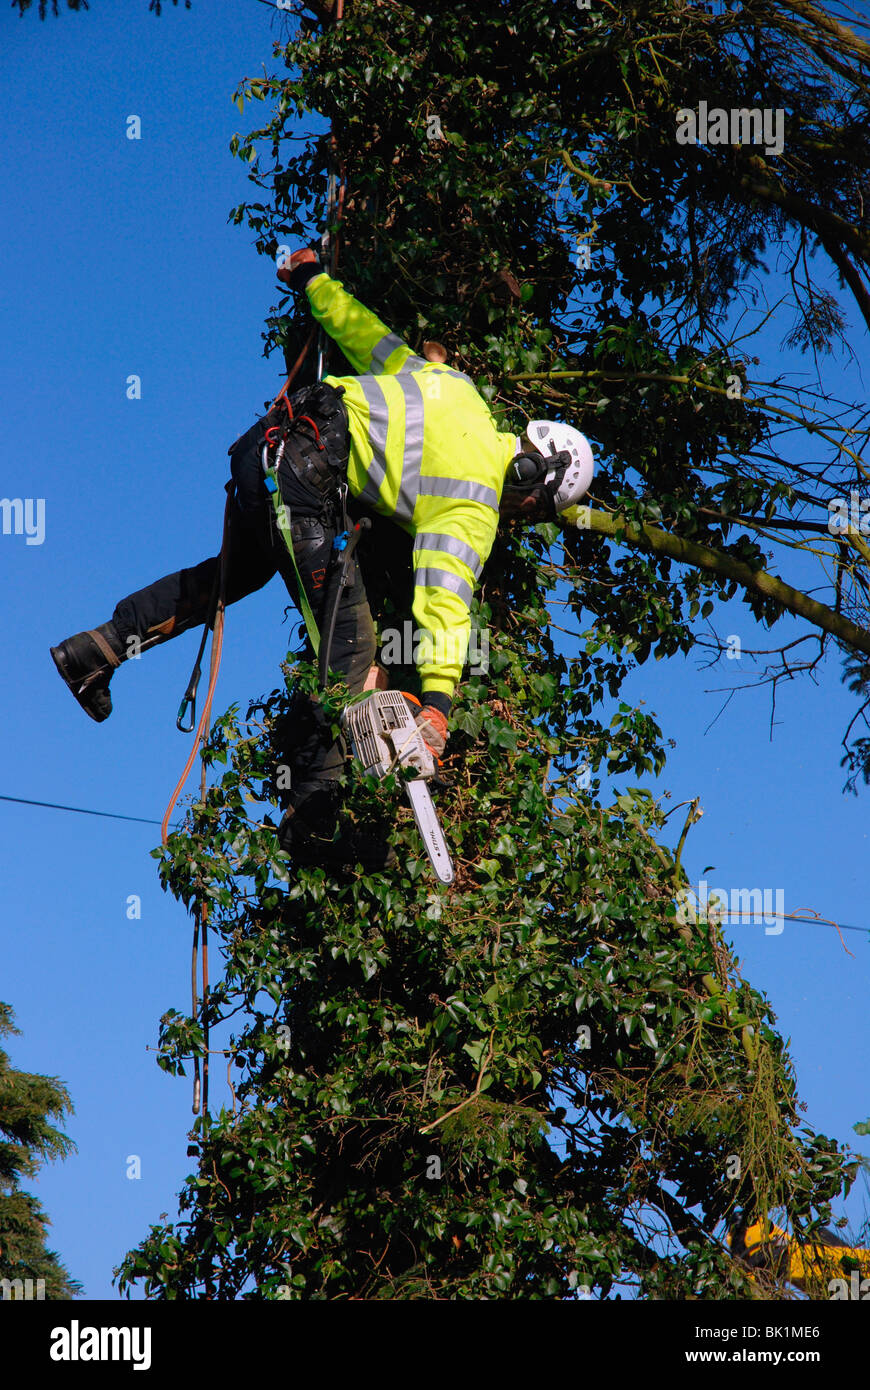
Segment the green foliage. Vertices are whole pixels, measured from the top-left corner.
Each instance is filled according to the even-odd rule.
[[[794,252],[794,312],[813,344],[831,347],[839,329],[809,275],[808,250],[820,244],[843,270],[843,255],[870,266],[858,171],[870,172],[870,138],[857,113],[870,105],[870,45],[809,15],[787,19],[767,0],[722,8],[664,0],[578,9],[572,0],[402,7],[357,0],[336,29],[319,5],[274,52],[290,71],[242,83],[236,99],[267,105],[268,123],[232,143],[268,200],[240,205],[231,216],[250,225],[261,252],[312,234],[324,221],[329,128],[348,183],[341,230],[341,271],[355,293],[418,346],[435,337],[475,380],[509,428],[539,416],[566,415],[595,441],[595,505],[656,524],[758,568],[766,567],[765,542],[790,563],[794,548],[819,556],[812,526],[827,520],[827,500],[855,470],[835,441],[848,440],[846,407],[823,416],[816,397],[775,380],[752,385],[747,327],[730,340],[726,315],[757,302],[773,249]],[[734,581],[709,572],[680,580],[668,558],[618,554],[594,536],[574,532],[567,541],[569,569],[585,611],[616,631],[634,630],[638,660],[686,649],[702,605],[708,615],[736,594]],[[676,143],[676,113],[703,100],[729,109],[756,105],[784,110],[788,140],[778,157],[758,145],[689,146]],[[833,443],[831,463],[796,475],[779,430],[790,418]],[[813,580],[826,585],[834,567],[860,622],[868,607],[857,560],[835,546]],[[304,312],[270,319],[267,348],[279,342],[293,359],[305,336]],[[740,590],[752,617],[772,625],[782,614],[774,599]],[[589,268],[577,264],[577,247],[590,250]],[[299,115],[321,134],[299,135]]]
[[[121,1288],[160,1298],[568,1298],[629,1288],[643,1298],[782,1297],[783,1287],[732,1262],[723,1236],[729,1225],[779,1212],[797,1234],[812,1234],[854,1175],[853,1161],[801,1122],[792,1066],[768,1002],[744,980],[714,926],[677,920],[682,850],[661,843],[665,812],[647,789],[610,783],[661,773],[666,742],[653,716],[619,698],[631,665],[685,651],[735,584],[582,532],[503,527],[482,580],[479,617],[493,633],[490,672],[463,684],[452,712],[447,786],[437,797],[458,869],[449,891],[436,886],[395,783],[348,780],[348,813],[362,822],[389,811],[399,867],[384,877],[292,870],[277,848],[274,819],[288,688],[217,721],[206,755],[221,777],[159,858],[162,883],[187,905],[202,895],[224,949],[225,973],[196,1020],[172,1009],[162,1020],[160,1065],[174,1073],[203,1048],[203,1024],[229,1026],[237,1073],[231,1110],[200,1116],[192,1132],[197,1163],[181,1195],[179,1221],[155,1227],[120,1268]],[[233,210],[265,254],[312,234],[324,220],[329,129],[348,182],[341,231],[341,277],[416,347],[435,337],[476,381],[506,430],[553,414],[573,420],[596,442],[595,505],[666,529],[761,568],[767,525],[820,502],[779,457],[765,398],[749,398],[746,346],[726,340],[727,309],[755,293],[768,245],[813,228],[809,197],[848,220],[856,205],[844,160],[812,151],[825,132],[867,166],[868,136],[805,71],[817,54],[761,1],[732,8],[658,0],[580,11],[568,0],[411,7],[354,0],[337,31],[318,5],[274,51],[286,71],[242,83],[236,101],[263,103],[265,125],[232,143],[265,199]],[[746,105],[750,90],[793,115],[797,153],[774,164],[755,150],[687,150],[674,143],[675,113],[714,92],[725,107]],[[309,325],[285,298],[270,321],[265,343],[295,357]],[[549,609],[561,599],[578,622],[557,651]],[[779,605],[751,592],[740,595],[756,619],[777,622]],[[835,332],[836,317],[815,314],[810,339]],[[588,271],[575,264],[577,241],[593,249]]]
[[[784,1208],[798,1228],[829,1219],[829,1205],[851,1175],[838,1149],[800,1124],[792,1071],[768,1003],[740,978],[713,926],[680,927],[674,906],[675,860],[653,837],[664,816],[649,792],[629,787],[610,807],[576,788],[577,756],[636,774],[663,761],[655,721],[620,702],[607,728],[585,714],[593,671],[568,671],[541,622],[501,636],[491,678],[467,682],[457,703],[440,809],[452,842],[458,876],[448,891],[435,884],[395,781],[350,780],[347,803],[354,818],[389,811],[400,866],[388,875],[329,877],[320,868],[291,871],[276,842],[274,775],[296,670],[241,723],[235,710],[218,720],[205,755],[221,776],[159,857],[162,882],[184,902],[204,893],[227,967],[208,999],[208,1021],[234,1020],[229,1050],[237,1063],[232,1109],[197,1119],[192,1136],[198,1165],[182,1192],[180,1221],[155,1228],[120,1269],[122,1290],[142,1280],[147,1296],[165,1298],[571,1298],[581,1289],[633,1285],[642,1297],[746,1297],[748,1286],[721,1241],[723,1227],[741,1214]],[[159,1063],[173,1073],[203,1048],[202,1023],[172,1010],[163,1018]],[[724,1176],[735,1154],[741,1160],[739,1180]],[[544,571],[528,559],[528,580]]]
[[[39,1201],[22,1189],[21,1180],[34,1178],[43,1162],[66,1157],[75,1147],[69,1138],[49,1122],[72,1110],[69,1094],[57,1079],[21,1072],[11,1067],[8,1055],[0,1048],[0,1279],[20,1280],[26,1293],[26,1281],[44,1281],[44,1299],[66,1300],[82,1290],[79,1282],[71,1278],[55,1253],[46,1248],[46,1227],[50,1224]],[[18,1033],[9,1004],[0,1003],[0,1037]]]

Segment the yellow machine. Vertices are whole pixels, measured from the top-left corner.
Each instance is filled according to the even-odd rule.
[[[870,1299],[870,1250],[851,1246],[829,1230],[823,1230],[813,1242],[802,1244],[772,1222],[766,1225],[759,1221],[747,1227],[739,1228],[728,1233],[727,1242],[733,1255],[750,1268],[766,1272],[793,1285],[804,1292],[817,1292],[826,1287],[831,1299]]]

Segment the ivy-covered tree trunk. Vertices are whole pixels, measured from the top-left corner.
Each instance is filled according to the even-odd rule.
[[[228,764],[189,833],[172,836],[161,871],[183,902],[203,893],[226,953],[226,976],[209,997],[211,1021],[243,1007],[247,1020],[230,1047],[239,1070],[233,1109],[199,1119],[194,1128],[197,1169],[182,1197],[183,1221],[158,1229],[125,1261],[124,1283],[144,1277],[149,1294],[167,1297],[558,1298],[628,1282],[647,1298],[747,1296],[747,1284],[720,1239],[724,1223],[783,1208],[798,1227],[830,1217],[828,1203],[841,1189],[845,1169],[835,1146],[799,1123],[792,1071],[767,1003],[739,978],[714,928],[681,925],[674,902],[675,864],[653,839],[662,814],[650,797],[629,791],[606,809],[556,772],[595,674],[558,684],[565,672],[544,635],[529,643],[526,626],[520,643],[502,639],[489,682],[467,681],[455,718],[449,789],[438,797],[459,870],[449,891],[434,884],[408,811],[392,784],[353,784],[349,804],[363,818],[377,802],[394,810],[399,868],[387,875],[331,880],[318,868],[289,873],[270,824],[251,815],[255,805],[272,800],[286,700],[276,691],[244,728],[234,711],[218,721],[208,759]],[[661,763],[657,732],[649,719],[622,707],[613,730],[582,734],[587,753],[607,756],[615,772]],[[201,1023],[171,1012],[163,1020],[161,1064],[175,1072],[202,1043]]]
[[[273,832],[291,688],[311,671],[288,666],[286,684],[241,719],[235,709],[219,720],[206,756],[225,770],[161,858],[162,881],[186,904],[203,897],[224,950],[226,973],[196,1019],[172,1011],[163,1019],[161,1065],[176,1072],[203,1047],[203,1023],[233,1018],[234,1106],[195,1123],[196,1170],[182,1192],[180,1222],[156,1227],[123,1264],[120,1284],[167,1298],[563,1298],[627,1287],[647,1299],[783,1296],[776,1274],[749,1273],[729,1254],[726,1231],[776,1212],[801,1240],[823,1222],[856,1171],[847,1156],[800,1121],[793,1071],[768,1002],[743,979],[714,923],[682,920],[683,850],[696,810],[672,833],[656,798],[630,781],[664,767],[663,732],[618,695],[631,664],[688,650],[702,621],[738,589],[754,616],[772,625],[790,608],[829,643],[866,652],[866,542],[825,530],[836,573],[828,601],[767,572],[762,544],[819,555],[829,492],[856,475],[846,407],[820,420],[808,401],[751,381],[746,346],[728,339],[728,306],[750,293],[768,245],[826,251],[859,308],[870,252],[854,171],[868,168],[867,44],[805,3],[763,0],[711,8],[670,0],[580,9],[568,1],[421,7],[353,0],[337,28],[318,6],[275,51],[291,72],[244,83],[242,98],[278,102],[266,128],[233,142],[267,199],[234,212],[254,228],[261,252],[312,234],[324,215],[327,160],[345,175],[339,271],[350,289],[415,346],[436,338],[517,433],[529,418],[566,417],[590,434],[600,461],[586,528],[504,526],[481,581],[476,619],[490,631],[490,669],[460,686],[439,806],[459,871],[449,890],[435,885],[398,787],[349,776],[348,805],[358,818],[389,807],[399,863],[388,875],[338,878],[288,867]],[[679,114],[701,103],[784,112],[784,149],[678,143]],[[824,350],[844,325],[796,256],[794,340]],[[831,444],[831,463],[811,474],[783,457],[775,422],[791,415]],[[266,336],[294,357],[308,324],[283,303]],[[566,597],[579,628],[557,647],[547,605]],[[295,116],[321,114],[333,133],[301,139]]]

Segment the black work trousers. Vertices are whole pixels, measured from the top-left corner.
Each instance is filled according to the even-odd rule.
[[[264,425],[262,419],[235,444],[231,453],[232,482],[226,485],[230,497],[224,599],[229,606],[265,585],[278,572],[294,604],[299,607],[298,583],[287,545],[275,517],[273,501],[264,484],[260,454]],[[112,619],[123,641],[135,634],[146,646],[165,641],[205,621],[221,560],[216,555],[191,568],[179,570],[120,600]],[[336,573],[333,543],[341,522],[335,503],[300,479],[284,459],[277,474],[282,496],[291,510],[291,537],[299,574],[319,630],[323,633]],[[343,675],[352,694],[361,691],[376,653],[375,632],[358,553],[352,559],[350,582],[342,591],[331,648],[330,667]],[[296,734],[287,752],[292,770],[291,804],[296,805],[316,785],[337,777],[345,758],[341,747],[326,736],[309,702],[303,702]]]

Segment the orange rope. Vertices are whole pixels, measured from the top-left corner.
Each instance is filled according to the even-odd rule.
[[[209,1087],[209,1045],[208,1000],[209,983],[208,968],[208,903],[200,897],[197,902],[201,930],[202,962],[202,1007],[204,1050],[202,1086],[202,1108],[204,1114],[208,1111]],[[203,759],[201,770],[201,799],[204,806],[206,797],[206,767]],[[221,630],[223,626],[223,613],[221,613]]]
[[[209,722],[213,697],[216,686],[222,651],[224,618],[224,604],[222,594],[219,599],[215,615],[211,654],[210,679],[206,698],[196,731],[194,743],[179,781],[174,790],[161,824],[161,838],[164,846],[167,842],[169,819],[189,774]]]
[[[228,494],[225,510],[220,559],[220,583],[218,600],[215,612],[210,657],[209,685],[190,753],[180,778],[172,794],[161,824],[161,843],[167,845],[169,821],[209,726],[212,706],[222,655],[225,610],[224,595],[227,538],[230,510],[230,498]],[[207,937],[208,909],[206,903],[197,897],[196,906],[192,958],[192,1003],[194,1019],[198,1011],[196,972],[198,948],[201,939],[203,1012],[207,1006],[208,984],[208,942]],[[284,384],[269,408],[269,414],[281,399],[285,400],[292,416],[287,393],[314,341],[317,329],[314,325]],[[208,1026],[204,1026],[205,1052],[202,1071],[202,1111],[207,1111],[209,1075]],[[200,1071],[198,1056],[195,1060],[193,1106],[194,1114],[200,1110]],[[341,165],[337,211],[339,223],[342,215],[346,187],[345,168]],[[201,772],[201,799],[204,806],[206,795],[206,768],[203,760]],[[343,18],[343,0],[336,0],[336,24]],[[337,263],[338,241],[337,236],[331,257],[333,273]],[[335,147],[334,136],[330,142]]]
[[[312,327],[308,337],[283,386],[269,408],[269,414],[281,399],[286,397],[288,389],[298,372],[314,340],[316,327]]]

